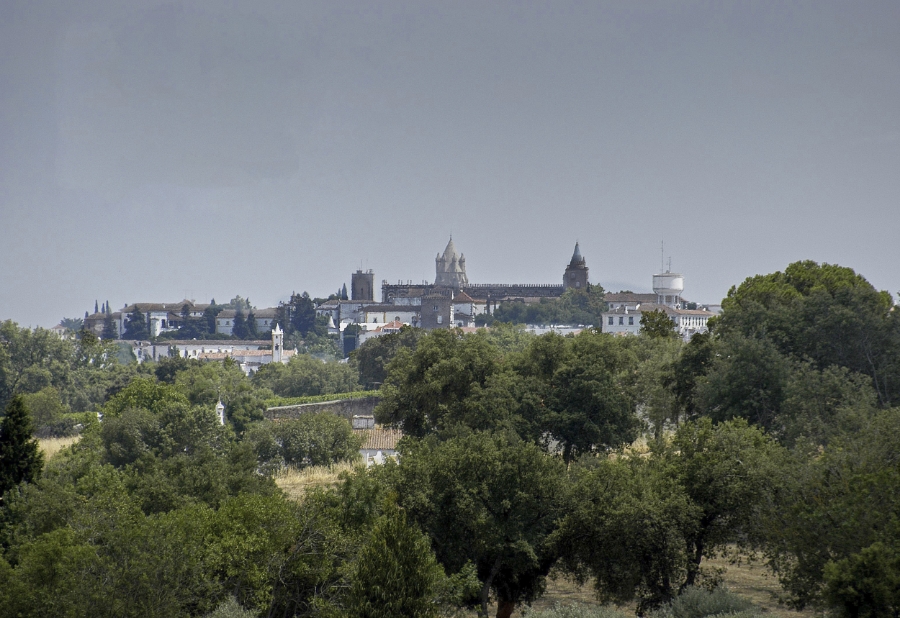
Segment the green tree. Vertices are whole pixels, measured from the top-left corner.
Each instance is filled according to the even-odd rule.
[[[209,306],[204,311],[203,319],[205,320],[206,332],[210,334],[214,334],[217,332],[216,323],[216,316],[222,311],[223,307],[215,303],[215,298],[211,299]]]
[[[697,381],[707,374],[714,359],[714,349],[711,333],[700,333],[694,335],[686,345],[681,349],[681,353],[677,359],[672,362],[672,374],[663,382],[672,392],[675,398],[679,418],[693,419],[700,413],[695,400]]]
[[[900,323],[889,293],[878,291],[862,277],[849,268],[805,261],[791,264],[782,272],[752,277],[730,290],[723,302],[723,313],[716,328],[725,337],[738,333],[746,337],[766,339],[781,353],[800,360],[808,358],[822,370],[834,364],[871,377],[881,405],[888,406],[900,396]]]
[[[150,333],[147,318],[140,310],[136,304],[133,309],[126,318],[123,338],[129,340],[145,340],[150,338]]]
[[[561,460],[549,455],[533,444],[522,442],[514,435],[482,433],[464,435],[441,442],[433,438],[409,443],[401,449],[403,465],[386,470],[394,475],[399,504],[430,538],[438,559],[448,572],[458,572],[471,562],[481,583],[480,614],[486,617],[489,598],[492,592],[498,600],[497,618],[508,618],[518,603],[530,601],[541,594],[545,578],[557,557],[548,541],[559,517],[565,470]]]
[[[769,339],[748,338],[738,335],[734,335],[725,340],[721,346],[716,347],[716,356],[705,375],[698,378],[694,391],[694,403],[701,413],[717,422],[740,417],[767,429],[772,428],[781,411],[785,396],[785,390],[790,371],[790,364]]]
[[[658,442],[648,458],[624,450],[611,460],[582,459],[575,468],[564,517],[555,537],[564,568],[580,577],[593,576],[601,600],[623,603],[637,599],[639,614],[672,600],[679,592],[704,582],[701,561],[715,555],[731,543],[743,548],[760,548],[766,539],[766,505],[771,504],[777,490],[776,480],[783,469],[783,452],[770,438],[741,419],[713,426],[707,418],[680,426],[671,442]]]
[[[347,611],[349,615],[361,618],[393,618],[399,616],[422,618],[436,617],[442,615],[440,597],[446,586],[446,575],[431,550],[429,538],[408,522],[406,512],[392,505],[375,521],[368,538],[362,546],[351,571]]]
[[[360,382],[368,388],[374,388],[379,386],[387,380],[388,366],[401,348],[414,351],[420,338],[426,333],[422,330],[404,325],[399,332],[369,339],[353,353],[352,358],[359,372]]]
[[[839,435],[833,437],[827,445],[795,449],[791,463],[777,480],[782,489],[776,494],[768,520],[768,559],[795,607],[827,605],[831,603],[853,615],[852,605],[860,603],[860,616],[872,610],[873,599],[879,595],[877,581],[889,582],[898,576],[891,566],[900,533],[896,517],[900,510],[900,469],[897,465],[898,439],[900,435],[900,409],[893,408],[870,415],[861,415]],[[866,600],[866,594],[876,595]]]
[[[826,601],[831,608],[836,609],[838,614],[850,618],[893,618],[900,614],[900,548],[897,544],[887,545],[881,542],[877,542],[858,553],[839,561],[826,563],[824,572]]]
[[[298,467],[329,465],[342,461],[351,461],[359,459],[360,438],[354,433],[350,424],[346,419],[327,413],[316,414],[309,413],[292,420],[286,420],[275,424],[267,422],[257,424],[250,430],[245,438],[254,448],[260,461],[276,466],[283,464]]]
[[[687,549],[687,573],[681,588],[697,584],[702,559],[711,557],[730,543],[753,549],[761,548],[765,542],[764,507],[774,499],[777,486],[775,482],[784,468],[786,455],[773,439],[758,428],[750,426],[742,418],[713,425],[709,418],[681,425],[662,453],[675,479],[684,490],[695,509],[696,519],[685,538]]]
[[[642,313],[640,320],[640,333],[652,338],[671,338],[679,336],[675,330],[676,326],[673,320],[669,317],[665,311],[659,309]]]
[[[4,419],[0,425],[0,501],[5,492],[22,482],[33,482],[40,476],[43,463],[43,458],[36,441],[32,437],[32,427],[30,415],[21,396],[16,396],[6,406]]]
[[[257,339],[259,336],[257,323],[255,315],[252,308],[251,308],[247,316],[246,325],[246,339]]]
[[[527,381],[534,396],[527,401],[523,414],[531,420],[537,431],[557,442],[566,461],[572,461],[581,454],[629,443],[636,439],[640,424],[635,412],[635,402],[619,377],[637,368],[637,358],[622,340],[591,330],[571,338],[550,334],[536,338],[522,356],[515,370]]]
[[[392,361],[389,374],[381,390],[382,398],[375,411],[376,417],[382,423],[401,425],[405,434],[421,437],[429,433],[444,430],[460,423],[483,429],[493,427],[502,415],[501,410],[492,410],[490,416],[472,416],[471,399],[488,386],[488,380],[499,371],[499,352],[482,336],[465,336],[455,330],[436,330],[419,339],[415,352],[402,348]]]
[[[62,390],[67,386],[70,378],[72,365],[75,359],[73,342],[59,339],[56,335],[47,330],[39,328],[35,329],[19,328],[16,323],[8,320],[0,323],[0,406],[5,407],[15,394],[37,392],[46,387],[52,386]]]
[[[277,395],[285,397],[296,397],[351,392],[359,388],[357,374],[348,364],[336,362],[324,362],[308,355],[294,355],[287,364],[271,363],[264,366],[252,377],[252,384],[259,388],[268,388]]]
[[[235,309],[235,315],[233,319],[232,334],[235,337],[241,339],[246,339],[249,332],[246,319],[243,312],[243,310],[240,306]]]
[[[107,301],[104,320],[103,330],[101,335],[102,339],[111,340],[118,339],[119,334],[118,332],[118,328],[113,318]]]
[[[566,493],[564,513],[553,539],[563,569],[581,579],[593,578],[596,591],[601,601],[623,604],[637,600],[639,616],[673,599],[688,572],[687,537],[695,531],[699,511],[661,460],[622,453],[615,460],[586,458],[574,467],[570,487]]]

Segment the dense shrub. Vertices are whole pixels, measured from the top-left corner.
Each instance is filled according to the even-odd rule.
[[[728,616],[734,618],[748,618],[759,615],[760,611],[748,600],[730,592],[725,587],[718,587],[712,590],[698,587],[689,587],[671,602],[651,614],[651,618],[704,618],[710,616]]]

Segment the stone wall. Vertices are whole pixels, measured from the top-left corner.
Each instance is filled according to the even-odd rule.
[[[267,409],[264,417],[268,420],[296,419],[302,414],[316,414],[326,412],[346,418],[350,422],[354,416],[368,416],[373,415],[375,406],[380,401],[380,397],[347,399],[315,403],[273,407]]]

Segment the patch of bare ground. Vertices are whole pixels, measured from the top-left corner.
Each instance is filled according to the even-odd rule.
[[[39,439],[38,442],[39,447],[44,456],[45,460],[49,460],[55,455],[63,449],[77,442],[80,438],[80,436],[71,436],[71,437]]]
[[[732,592],[750,600],[756,605],[772,615],[781,618],[812,618],[815,614],[812,610],[796,611],[778,603],[775,597],[783,591],[776,577],[760,562],[749,563],[744,559],[738,564],[733,564],[726,558],[721,557],[714,559],[706,559],[701,566],[708,568],[723,569],[723,582]]]
[[[300,469],[288,467],[275,474],[275,482],[285,493],[290,499],[299,500],[309,491],[318,488],[323,488],[337,485],[341,473],[350,471],[364,464],[360,462],[345,462],[328,466],[312,466]]]
[[[775,576],[761,563],[748,563],[745,559],[738,564],[732,564],[724,557],[711,560],[705,560],[703,566],[707,568],[722,569],[723,584],[732,592],[748,599],[769,615],[779,618],[814,618],[815,614],[812,610],[796,611],[779,604],[774,597],[782,590]],[[545,594],[532,605],[535,609],[543,609],[552,607],[557,603],[564,606],[576,603],[588,607],[601,607],[596,598],[591,581],[581,585],[566,577],[559,576],[548,580]],[[625,615],[635,615],[635,605],[616,608]],[[524,608],[519,608],[513,615],[517,618],[523,615]],[[494,615],[497,607],[493,607],[490,616]]]

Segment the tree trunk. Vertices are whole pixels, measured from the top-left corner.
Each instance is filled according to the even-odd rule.
[[[511,617],[516,605],[514,601],[498,600],[498,607],[496,615],[496,618],[511,618]]]
[[[499,570],[501,563],[500,556],[495,561],[488,576],[483,585],[481,595],[481,616],[484,618],[489,618],[488,610],[488,606],[490,591],[494,578]]]

